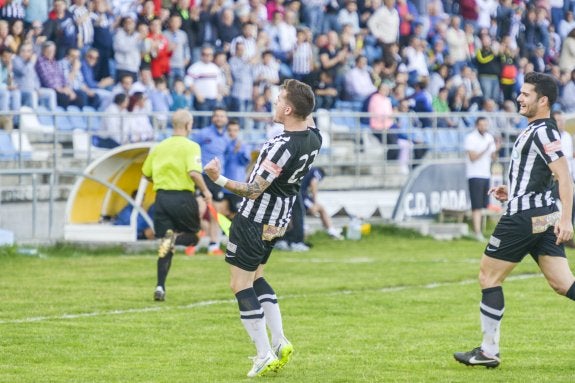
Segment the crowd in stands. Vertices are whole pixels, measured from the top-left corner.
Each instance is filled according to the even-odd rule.
[[[137,119],[131,123],[141,130],[130,137],[115,137],[122,142],[152,139],[149,126],[166,126],[168,112],[181,108],[209,112],[220,106],[229,111],[271,112],[273,89],[285,78],[297,78],[312,85],[317,97],[317,108],[331,109],[344,104],[357,111],[368,111],[385,116],[369,120],[375,132],[382,132],[398,124],[384,115],[404,110],[417,112],[514,111],[516,97],[524,75],[531,71],[549,72],[556,77],[561,90],[560,105],[565,112],[575,111],[575,0],[565,0],[268,0],[0,0],[0,111],[18,110],[22,105],[36,109],[40,105],[52,111],[65,110],[71,105],[96,110],[154,112],[154,120]],[[435,124],[447,128],[457,126],[462,119],[441,118]],[[195,129],[209,124],[210,116],[195,120]],[[418,122],[423,128],[433,123],[422,117]]]

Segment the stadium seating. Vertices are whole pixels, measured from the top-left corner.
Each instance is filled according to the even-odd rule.
[[[12,142],[11,134],[7,132],[0,131],[0,160],[13,160],[17,159],[17,151]]]
[[[89,115],[92,113],[97,113],[97,110],[90,106],[85,106],[81,109],[87,114],[85,117],[86,122],[87,126],[87,130],[92,131],[98,131],[100,128],[100,116],[98,115]]]
[[[49,117],[42,122],[39,117],[33,109],[29,107],[24,106],[19,110],[21,111],[20,122],[20,129],[24,132],[28,133],[32,133],[53,134],[54,130],[54,127]],[[37,108],[40,110],[41,107]],[[43,108],[47,111],[43,106]]]
[[[55,118],[54,118],[56,129],[59,131],[71,131],[75,129],[74,125],[70,120],[65,109],[59,106],[57,106],[55,112]]]
[[[26,133],[21,132],[17,131],[13,131],[11,134],[11,138],[12,144],[17,153],[15,157],[21,156],[21,158],[26,160],[31,159],[34,151],[28,137]]]
[[[70,113],[68,116],[68,120],[72,125],[74,129],[78,129],[87,130],[88,126],[87,121],[85,117],[82,113],[82,109],[74,105],[69,105],[66,112]]]

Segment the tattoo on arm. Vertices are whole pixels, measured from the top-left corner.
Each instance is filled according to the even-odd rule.
[[[229,180],[226,185],[226,189],[242,197],[245,197],[249,199],[256,199],[268,188],[271,183],[259,176],[256,176],[255,180],[250,183],[245,183],[232,180]]]

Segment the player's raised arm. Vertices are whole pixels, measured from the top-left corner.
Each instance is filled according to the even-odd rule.
[[[248,183],[231,180],[221,174],[221,164],[218,158],[216,157],[209,162],[203,169],[213,182],[242,197],[245,197],[249,199],[256,199],[268,188],[271,183],[267,181],[262,177],[258,175],[255,176],[253,181]]]

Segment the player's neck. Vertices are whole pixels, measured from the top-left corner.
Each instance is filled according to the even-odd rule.
[[[547,110],[543,111],[541,111],[536,114],[528,119],[528,123],[532,123],[533,121],[542,119],[546,119],[550,118],[550,112]]]
[[[304,131],[308,128],[306,120],[292,119],[291,119],[284,122],[284,131],[293,131],[291,132],[300,131]]]

